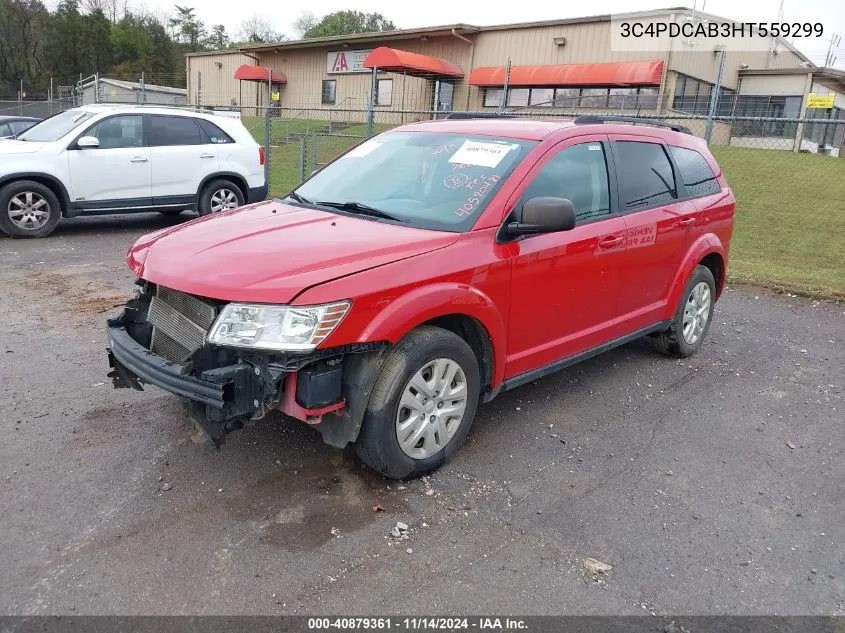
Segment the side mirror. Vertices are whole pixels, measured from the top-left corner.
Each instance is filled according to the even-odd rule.
[[[508,234],[512,236],[519,236],[564,231],[570,230],[576,226],[576,214],[574,206],[570,200],[562,198],[550,197],[536,197],[527,201],[523,206],[520,221],[511,223],[507,225]]]
[[[78,148],[83,149],[92,149],[99,148],[100,144],[99,140],[95,137],[91,136],[84,136],[79,138],[76,144]]]

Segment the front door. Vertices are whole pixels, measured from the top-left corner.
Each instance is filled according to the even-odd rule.
[[[511,300],[506,377],[513,377],[587,350],[616,337],[616,321],[621,272],[625,259],[625,222],[616,211],[609,184],[607,138],[603,135],[591,135],[567,140],[547,154],[526,179],[526,187],[514,209],[519,209],[526,200],[541,196],[565,197],[574,203],[578,220],[573,230],[527,237],[513,243]]]
[[[94,209],[142,207],[151,205],[151,175],[150,150],[144,144],[143,116],[126,114],[109,117],[94,124],[82,135],[97,137],[100,147],[92,148],[71,148],[67,151],[72,200],[74,204],[83,208]]]

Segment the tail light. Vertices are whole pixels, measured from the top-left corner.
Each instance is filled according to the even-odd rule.
[[[263,146],[259,146],[259,163],[262,167],[265,163],[265,154]]]

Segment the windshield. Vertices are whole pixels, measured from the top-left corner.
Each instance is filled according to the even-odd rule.
[[[79,109],[72,109],[60,113],[46,119],[30,128],[18,136],[16,140],[39,142],[50,142],[58,140],[66,135],[70,132],[81,122],[93,116],[93,113]]]
[[[363,143],[323,169],[297,189],[294,198],[311,203],[332,203],[333,208],[371,218],[379,217],[373,210],[382,212],[381,219],[394,219],[415,227],[458,232],[468,230],[475,222],[503,182],[537,142],[531,141],[472,135],[422,132],[386,132]],[[360,209],[363,204],[372,209]]]

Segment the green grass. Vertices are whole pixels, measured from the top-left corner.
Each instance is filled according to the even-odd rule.
[[[736,196],[737,206],[729,266],[729,281],[754,283],[777,290],[828,298],[845,299],[845,159],[782,151],[713,146],[712,150]]]
[[[845,299],[845,159],[782,151],[713,146],[712,150],[737,198],[737,207],[729,266],[729,281],[733,283],[753,283],[777,290],[824,298]],[[271,154],[271,195],[283,195],[300,183],[299,142],[273,146]],[[317,165],[322,165],[358,142],[358,138],[322,137],[318,138]],[[275,119],[272,135],[274,142],[287,133],[306,133],[325,125],[325,121]],[[263,119],[244,120],[259,142],[263,142]],[[363,137],[367,131],[364,123],[343,130],[340,134]],[[392,126],[380,124],[375,130],[379,132]],[[313,165],[310,156],[306,163],[306,172]],[[311,151],[310,138],[306,150]]]

